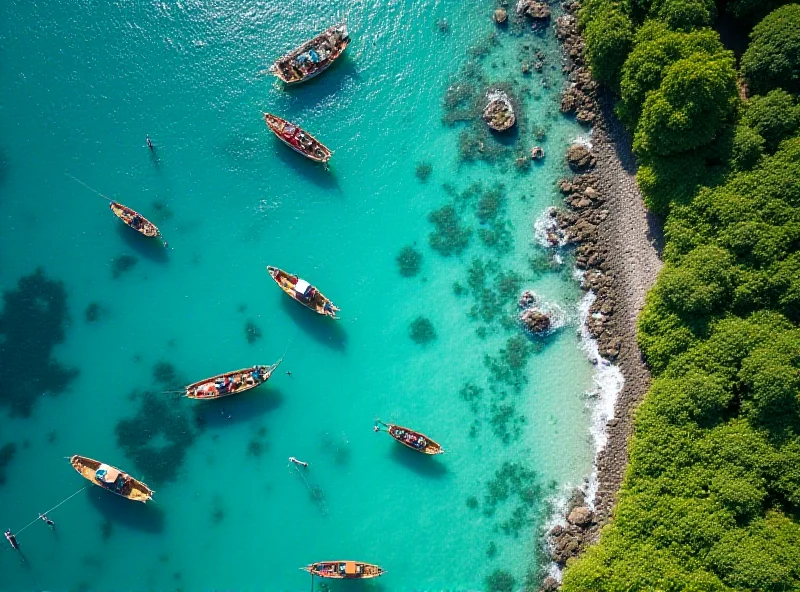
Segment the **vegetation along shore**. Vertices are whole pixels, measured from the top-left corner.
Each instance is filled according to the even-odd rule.
[[[575,256],[586,286],[598,293],[587,322],[603,356],[619,363],[626,381],[608,425],[608,443],[598,459],[598,491],[587,508],[579,498],[570,502],[568,522],[550,532],[555,561],[565,566],[563,590],[787,590],[800,588],[800,301],[800,26],[800,4],[781,2],[686,0],[586,0],[566,3],[556,27],[565,49],[572,83],[563,96],[562,110],[594,125],[591,146],[572,146],[567,161],[579,175],[561,183],[568,209],[553,213],[553,235],[578,244]],[[546,590],[559,585],[549,577]]]

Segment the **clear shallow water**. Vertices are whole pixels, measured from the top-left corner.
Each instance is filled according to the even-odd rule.
[[[18,536],[28,564],[8,549],[0,553],[1,589],[307,589],[309,577],[295,568],[321,559],[356,558],[381,564],[389,574],[361,588],[391,591],[483,588],[486,575],[503,568],[521,582],[538,560],[537,533],[548,511],[546,499],[588,475],[592,454],[584,392],[592,386],[592,371],[575,330],[580,293],[568,269],[538,272],[531,268],[533,219],[557,199],[554,189],[564,148],[581,130],[556,112],[561,63],[551,30],[543,37],[500,32],[492,42],[491,4],[470,0],[456,9],[442,2],[321,2],[5,3],[2,10],[0,143],[5,161],[0,189],[0,289],[15,290],[18,279],[41,267],[48,278],[64,281],[70,320],[54,358],[80,372],[61,395],[39,397],[29,417],[2,417],[0,443],[18,443],[1,489],[0,526],[17,529],[85,485],[63,457],[78,453],[110,462],[145,480],[156,492],[155,503],[141,507],[91,487],[53,512],[57,535],[36,523]],[[494,163],[460,161],[460,135],[469,125],[444,126],[443,96],[451,84],[484,88],[487,81],[507,83],[524,100],[523,143],[544,145],[549,157],[521,174],[507,154]],[[270,60],[346,13],[354,40],[340,64],[305,86],[285,90],[261,73]],[[530,288],[564,308],[572,322],[545,341],[523,340],[520,368],[499,382],[486,367],[519,331],[500,322],[522,288]],[[287,351],[284,364],[268,385],[230,401],[201,403],[163,394],[168,385],[153,378],[156,364],[168,362],[181,383],[252,364],[273,362]],[[266,109],[305,126],[336,151],[327,173],[286,149],[269,133],[260,117]],[[318,286],[343,309],[338,325],[308,313],[280,293],[263,269],[268,263],[296,272]],[[64,170],[159,223],[172,249],[151,245],[115,220],[102,200],[65,177]],[[429,212],[454,202],[462,225],[474,229],[464,252],[445,258],[428,246]],[[426,431],[449,450],[442,458],[423,458],[370,429],[376,416]],[[476,204],[496,183],[504,183],[498,224],[505,224],[506,250],[482,244]],[[520,276],[509,296],[486,300],[467,289],[474,258],[486,262],[490,280],[498,270]],[[402,247],[415,243],[423,255],[422,270],[415,278],[400,277],[395,258]],[[409,323],[421,314],[432,321],[437,337],[423,346],[409,339]],[[519,63],[537,48],[548,54],[544,74],[520,75]],[[304,479],[285,464],[290,455],[312,462]],[[136,258],[132,268],[113,277],[120,255]],[[101,317],[89,324],[83,316],[90,303],[100,304]],[[434,167],[424,184],[414,174],[423,160]],[[482,394],[470,402],[459,394],[468,382]],[[263,335],[251,345],[244,330],[251,321]],[[475,180],[482,183],[482,194],[462,197]],[[157,146],[155,159],[143,144],[148,133]],[[507,462],[503,480],[487,486]],[[455,281],[469,293],[454,294]],[[538,127],[547,139],[532,140]]]

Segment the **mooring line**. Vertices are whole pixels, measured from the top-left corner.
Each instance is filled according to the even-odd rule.
[[[77,495],[84,490],[90,486],[88,485],[83,487],[79,490],[49,510],[45,512],[41,513],[41,515],[46,515],[50,513]],[[35,519],[28,524],[24,527],[14,533],[15,536],[19,534],[32,525],[40,520],[41,520],[41,516]]]

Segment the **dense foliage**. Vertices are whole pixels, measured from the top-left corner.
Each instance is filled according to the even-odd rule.
[[[635,136],[634,148],[641,163],[637,179],[649,206],[666,215],[665,266],[640,315],[638,341],[654,376],[652,388],[637,411],[630,446],[630,462],[612,522],[603,529],[600,541],[565,570],[564,591],[704,590],[800,590],[800,259],[800,110],[797,94],[800,6],[780,7],[756,26],[740,68],[755,95],[744,101],[738,97],[734,62],[712,29],[702,28],[714,19],[714,4],[684,0],[586,0],[580,20],[586,30],[611,9],[627,16],[637,28],[627,57],[587,53],[591,66],[606,72],[603,80],[619,91],[618,112]],[[719,4],[735,15],[750,15],[766,4],[742,0]],[[606,73],[617,66],[619,85]]]
[[[779,87],[792,91],[800,90],[800,5],[790,4],[773,12],[757,25],[752,32],[750,45],[742,58],[742,72],[753,92],[762,93]]]

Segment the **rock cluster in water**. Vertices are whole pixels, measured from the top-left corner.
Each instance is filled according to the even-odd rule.
[[[566,523],[557,525],[548,532],[553,559],[557,564],[563,567],[570,558],[577,556],[583,547],[586,530],[595,525],[595,514],[585,503],[584,495],[582,491],[576,489],[567,506]]]
[[[584,145],[579,143],[575,143],[568,148],[566,156],[567,163],[572,171],[577,172],[585,172],[593,168],[596,164],[596,159],[588,148]]]
[[[550,331],[553,326],[551,315],[539,306],[536,296],[531,291],[526,290],[519,299],[518,304],[522,311],[519,316],[520,323],[527,332],[538,335],[545,334]]]
[[[482,114],[482,118],[491,129],[497,131],[505,131],[511,128],[516,122],[516,117],[510,100],[507,94],[499,90],[490,90],[487,94],[488,103],[485,107]]]
[[[546,2],[535,0],[519,0],[516,6],[516,13],[521,16],[527,16],[535,20],[545,21],[551,17],[551,10]]]
[[[556,21],[556,36],[563,45],[566,59],[564,70],[568,74],[569,86],[562,95],[560,109],[563,114],[575,114],[576,118],[580,123],[589,124],[593,123],[597,117],[597,103],[598,83],[591,79],[591,74],[583,59],[584,43],[578,32],[577,14],[578,2],[571,1],[563,4],[567,13],[559,17]]]
[[[609,265],[607,264],[608,252],[598,244],[597,226],[608,216],[608,210],[603,208],[603,198],[596,188],[597,178],[594,174],[585,174],[570,181],[562,180],[559,185],[570,210],[559,213],[559,228],[566,234],[568,242],[575,244],[576,266],[585,271],[582,287],[595,293],[597,297],[590,307],[586,325],[589,333],[598,343],[599,352],[602,357],[612,361],[618,357],[623,338],[618,334],[613,318],[616,302],[616,295],[612,287],[613,279]]]

